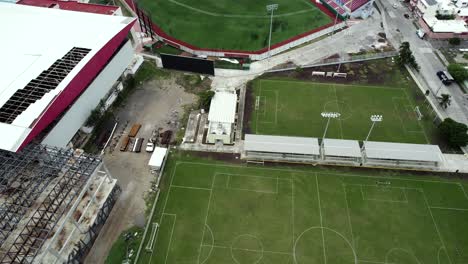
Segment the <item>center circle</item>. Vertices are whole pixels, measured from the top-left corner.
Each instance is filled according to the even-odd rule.
[[[255,236],[250,234],[242,234],[233,239],[231,246],[231,255],[236,264],[255,264],[259,263],[262,258],[264,253],[263,245],[261,241]]]
[[[330,100],[325,103],[323,107],[323,111],[326,112],[336,112],[340,113],[340,117],[336,119],[340,120],[344,120],[349,119],[352,115],[352,110],[348,104],[346,102],[337,100]]]

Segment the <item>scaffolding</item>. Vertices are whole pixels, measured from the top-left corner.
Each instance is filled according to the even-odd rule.
[[[46,242],[50,244],[59,229],[67,217],[77,206],[92,178],[97,177],[99,168],[103,167],[101,158],[68,149],[53,148],[35,144],[31,144],[19,153],[0,151],[0,263],[33,263],[37,255],[42,251]],[[111,181],[110,175],[106,175],[105,178]],[[59,259],[65,259],[61,256],[55,256]]]

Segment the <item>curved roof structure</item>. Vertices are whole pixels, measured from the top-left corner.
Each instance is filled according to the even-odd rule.
[[[0,71],[2,75],[0,82],[0,149],[12,151],[17,151],[23,147],[59,116],[87,87],[118,49],[126,37],[136,19],[119,16],[112,16],[20,5],[0,3],[0,34],[5,37],[0,43]]]

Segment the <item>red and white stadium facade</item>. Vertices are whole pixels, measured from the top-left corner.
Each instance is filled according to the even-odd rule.
[[[56,126],[62,122],[58,118],[65,118],[71,113],[67,124],[61,124],[67,131],[54,131],[59,137],[65,133],[69,141],[102,97],[98,98],[109,91],[133,58],[133,51],[127,37],[136,19],[119,16],[112,16],[20,5],[0,3],[0,32],[5,36],[10,36],[0,43],[0,57],[5,58],[0,64],[0,70],[5,73],[6,79],[0,82],[0,149],[11,151],[19,151],[32,141],[52,123]],[[97,81],[96,87],[91,88]]]

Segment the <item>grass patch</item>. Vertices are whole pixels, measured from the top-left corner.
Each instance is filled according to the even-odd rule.
[[[260,134],[321,137],[327,120],[320,116],[321,112],[341,112],[341,117],[331,121],[326,137],[332,138],[355,139],[360,140],[366,137],[370,124],[369,117],[373,114],[379,114],[384,116],[384,121],[376,125],[369,140],[417,143],[428,143],[426,137],[424,128],[417,119],[414,103],[403,88],[395,87],[386,87],[315,83],[286,80],[265,80],[261,79],[254,82],[253,89],[254,102],[258,100],[257,108],[253,111],[250,117],[250,127],[252,133]]]
[[[359,263],[363,262],[380,263],[432,263],[437,258],[443,263],[465,263],[468,256],[463,253],[468,249],[468,230],[463,223],[468,219],[468,201],[464,191],[465,181],[444,179],[434,175],[417,176],[406,172],[372,170],[328,169],[313,167],[253,166],[225,164],[221,162],[193,157],[185,153],[172,153],[167,165],[162,185],[161,204],[157,209],[151,221],[161,223],[153,253],[144,251],[137,263],[233,263],[233,257],[239,263],[326,263]]]
[[[265,7],[270,1],[264,0],[256,1],[242,0],[234,2],[226,0],[215,1],[207,0],[180,0],[176,1],[154,0],[139,0],[139,6],[150,13],[153,21],[157,24],[167,33],[176,38],[202,48],[241,50],[258,50],[267,46],[270,26],[270,16]],[[279,4],[279,8],[274,13],[273,25],[272,44],[277,43],[332,22],[332,19],[325,14],[313,4],[308,1],[278,0],[274,3]]]
[[[114,243],[106,259],[105,264],[111,264],[120,263],[127,258],[127,252],[133,251],[133,255],[129,263],[132,263],[135,257],[139,246],[142,240],[143,228],[137,227],[132,227],[127,230],[121,233],[118,238]],[[125,239],[126,235],[128,235],[129,239]],[[134,236],[136,232],[138,236]]]

